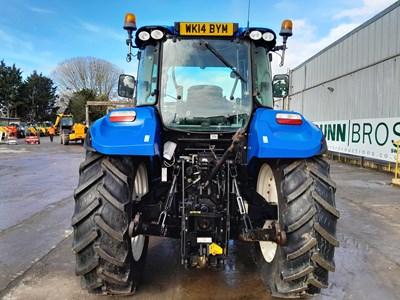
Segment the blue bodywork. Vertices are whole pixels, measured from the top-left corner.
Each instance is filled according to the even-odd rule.
[[[248,161],[254,158],[304,158],[311,157],[319,153],[321,149],[323,139],[323,135],[320,129],[306,120],[302,117],[302,125],[282,125],[277,123],[276,118],[276,114],[281,113],[292,113],[292,112],[259,108],[255,113],[250,125],[248,144]]]
[[[110,122],[109,115],[103,117],[94,123],[90,128],[90,146],[97,151],[109,155],[128,155],[151,156],[155,156],[160,154],[160,126],[154,107],[141,107],[139,108],[122,108],[116,110],[130,110],[134,109],[136,112],[136,119],[132,122]]]
[[[276,122],[276,114],[289,112],[283,111],[260,108],[255,111],[250,125],[248,139],[248,163],[254,158],[304,158],[311,157],[320,153],[323,147],[323,135],[320,129],[303,118],[301,125],[281,125]],[[137,113],[135,122],[118,122],[114,123],[110,122],[108,115],[95,122],[90,128],[90,147],[99,152],[110,155],[128,155],[151,156],[159,156],[161,152],[160,135],[160,122],[153,107],[140,107],[134,109]],[[118,109],[121,110],[132,110],[133,108]]]

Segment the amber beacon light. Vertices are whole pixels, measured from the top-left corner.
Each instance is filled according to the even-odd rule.
[[[125,16],[124,25],[123,27],[124,29],[130,31],[128,30],[135,31],[137,29],[136,24],[136,17],[135,15],[131,13],[127,13]]]
[[[132,58],[132,40],[133,38],[132,33],[137,29],[136,22],[136,17],[134,14],[130,13],[126,13],[124,23],[123,29],[127,30],[128,36],[128,40],[127,38],[126,43],[128,46],[128,50],[127,59],[126,57],[127,62],[130,62]]]
[[[292,32],[293,24],[291,20],[284,20],[282,23],[281,28],[280,35],[286,37],[292,36],[293,33]]]
[[[281,29],[281,30],[279,34],[283,37],[283,45],[274,48],[277,49],[282,50],[281,61],[279,65],[281,68],[284,64],[285,54],[286,49],[287,49],[286,45],[288,37],[292,36],[293,34],[292,30],[293,26],[293,24],[291,20],[285,20],[282,22]]]

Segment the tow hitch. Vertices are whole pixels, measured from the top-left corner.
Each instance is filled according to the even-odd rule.
[[[285,245],[287,240],[286,238],[286,234],[285,232],[281,230],[280,225],[277,223],[272,223],[271,227],[262,229],[249,229],[246,234],[246,232],[245,232],[240,235],[240,239],[244,241],[256,242],[257,241],[268,241],[276,243],[281,246]]]

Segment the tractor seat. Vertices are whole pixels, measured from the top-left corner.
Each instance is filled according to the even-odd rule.
[[[189,87],[187,95],[187,109],[190,113],[191,116],[202,117],[206,117],[218,115],[226,115],[228,112],[229,103],[227,101],[223,96],[223,90],[221,87],[213,85],[197,85]]]

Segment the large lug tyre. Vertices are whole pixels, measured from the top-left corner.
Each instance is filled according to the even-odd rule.
[[[148,237],[140,236],[131,239],[128,234],[128,228],[134,214],[133,203],[141,200],[141,198],[149,189],[146,166],[137,159],[126,156],[108,156],[88,151],[86,156],[86,160],[81,164],[79,182],[74,194],[75,198],[75,208],[72,223],[74,229],[73,250],[76,254],[76,275],[81,276],[81,286],[93,293],[100,294],[131,295],[135,293],[137,284],[143,276],[148,247]]]
[[[287,235],[287,244],[282,247],[270,242],[264,242],[256,243],[256,260],[267,288],[274,296],[283,297],[299,297],[318,294],[322,288],[328,288],[328,273],[335,271],[334,254],[335,248],[339,246],[339,242],[336,237],[336,225],[339,214],[335,206],[335,184],[330,178],[328,162],[319,157],[287,161],[280,160],[270,166],[266,163],[260,167],[256,189],[269,202],[278,204],[278,222]],[[268,220],[263,227],[272,224]]]

